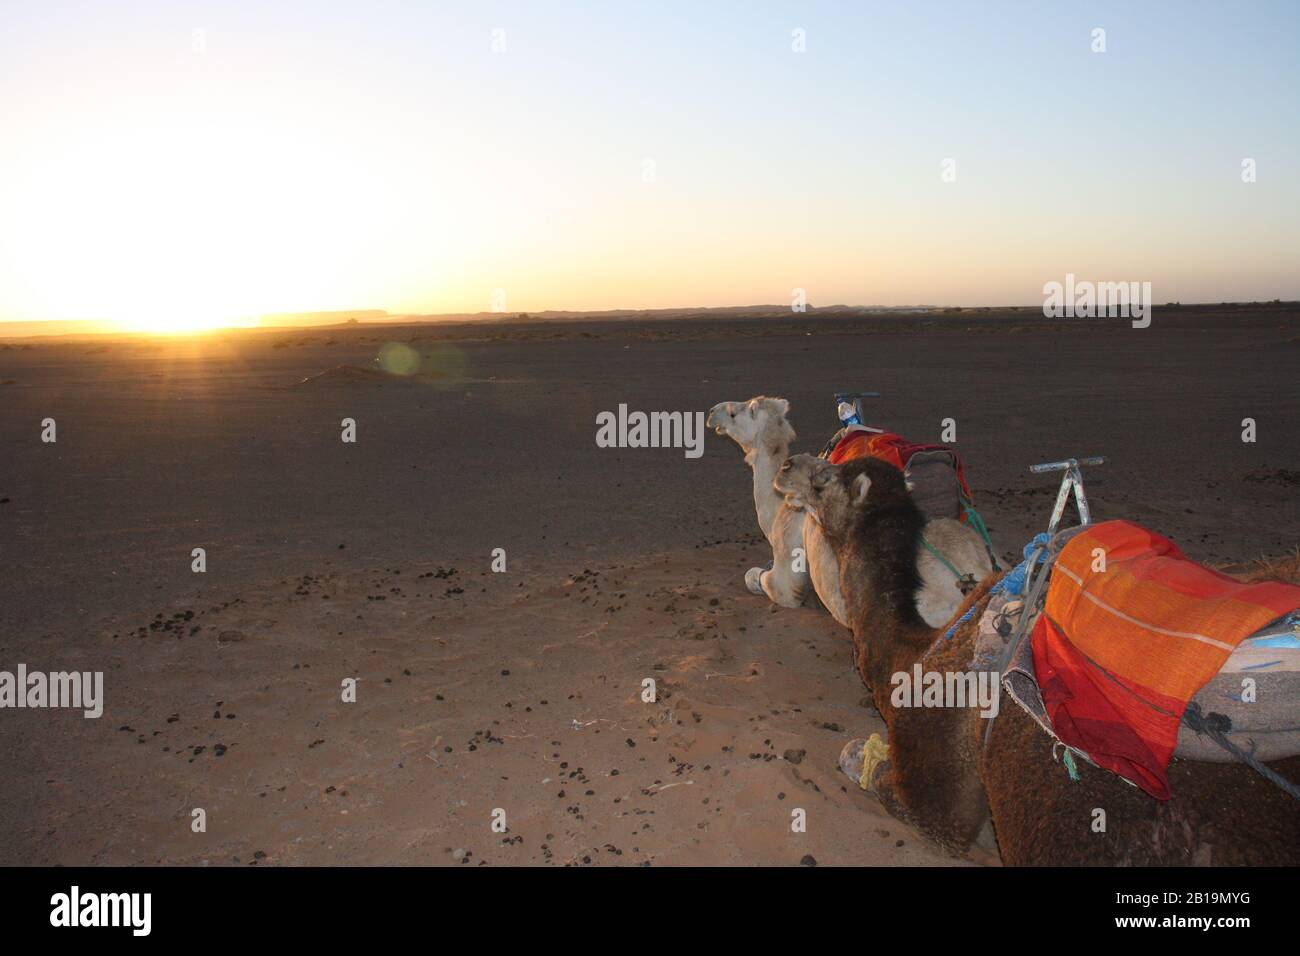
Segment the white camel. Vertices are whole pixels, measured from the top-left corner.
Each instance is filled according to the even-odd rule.
[[[753,474],[753,496],[759,524],[773,551],[771,568],[749,568],[744,581],[751,592],[765,594],[777,605],[796,608],[804,603],[811,588],[840,625],[850,626],[841,590],[836,556],[817,522],[795,497],[788,500],[772,483],[788,456],[796,435],[786,418],[790,406],[786,399],[760,396],[745,402],[721,402],[711,409],[706,423],[741,446]],[[980,538],[970,527],[952,518],[932,519],[925,528],[925,538],[963,576],[970,574],[978,582],[992,572],[992,562]],[[916,596],[918,612],[930,627],[946,625],[964,597],[952,572],[926,548],[917,556],[922,585]]]

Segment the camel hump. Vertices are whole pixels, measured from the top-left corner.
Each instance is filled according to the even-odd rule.
[[[904,472],[907,483],[913,498],[927,519],[950,518],[960,519],[963,515],[962,502],[962,491],[954,453],[946,450],[918,451],[911,455]]]

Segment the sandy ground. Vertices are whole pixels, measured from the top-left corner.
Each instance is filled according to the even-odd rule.
[[[1158,312],[1151,330],[1094,322],[1044,324],[1032,315],[878,321],[606,323],[485,327],[308,329],[169,341],[114,339],[0,344],[0,668],[104,670],[107,706],[99,721],[60,711],[0,711],[0,863],[799,864],[951,863],[844,781],[835,765],[843,741],[881,728],[850,665],[848,638],[820,609],[777,610],[742,589],[743,570],[766,559],[739,450],[711,433],[699,461],[674,450],[597,449],[595,413],[616,408],[690,411],[764,392],[790,397],[801,450],[816,450],[834,425],[829,392],[853,387],[882,390],[878,419],[915,439],[937,439],[940,419],[953,416],[978,502],[1005,556],[1045,523],[1054,483],[1027,475],[1028,463],[1074,454],[1110,456],[1088,484],[1097,518],[1128,516],[1172,536],[1193,557],[1218,564],[1287,553],[1300,540],[1300,388],[1294,385],[1300,318],[1284,308],[1226,314]],[[435,376],[418,382],[299,380],[340,365],[365,366],[391,340],[415,347]],[[208,549],[208,573],[190,572],[193,547]],[[358,443],[339,441],[341,418],[357,420]],[[1258,442],[1240,442],[1242,418],[1257,419]],[[44,417],[57,420],[57,444],[39,442]],[[490,551],[506,548],[507,572],[489,572]],[[207,833],[190,832],[194,807],[207,811]],[[357,678],[357,702],[341,701],[341,681]],[[807,811],[807,832],[790,831],[794,809]],[[644,679],[657,681],[657,701],[641,701]],[[509,831],[491,830],[498,808]]]

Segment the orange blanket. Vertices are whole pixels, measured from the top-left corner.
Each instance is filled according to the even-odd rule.
[[[1179,724],[1188,702],[1218,672],[1235,647],[1249,635],[1300,606],[1300,587],[1273,583],[1244,584],[1187,559],[1170,540],[1123,520],[1092,525],[1068,542],[1054,565],[1045,607],[1031,638],[1036,675],[1055,732],[1062,741],[1088,754],[1099,765],[1124,776],[1158,799],[1170,799],[1166,767],[1175,748]]]
[[[888,461],[901,471],[906,469],[907,464],[913,454],[924,451],[950,451],[956,462],[958,482],[967,501],[972,501],[973,497],[964,474],[964,468],[959,455],[949,446],[938,444],[919,444],[913,443],[894,433],[885,432],[849,431],[836,445],[829,457],[830,463],[838,465],[846,461],[867,457],[872,457]],[[966,520],[963,513],[962,520]]]

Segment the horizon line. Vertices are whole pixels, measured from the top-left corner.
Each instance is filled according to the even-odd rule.
[[[99,335],[170,337],[205,335],[224,332],[279,331],[313,328],[471,322],[535,321],[547,317],[566,318],[655,315],[685,317],[691,314],[720,313],[760,313],[769,318],[787,314],[794,317],[817,313],[889,313],[1042,311],[1042,302],[983,306],[927,304],[891,305],[852,305],[839,303],[823,306],[808,304],[800,311],[789,305],[773,303],[720,306],[679,306],[635,308],[517,310],[437,313],[397,312],[373,308],[264,313],[252,318],[256,324],[218,324],[203,328],[178,330],[173,332],[123,327],[112,319],[36,319],[0,321],[0,337],[23,338]],[[1261,300],[1169,301],[1152,308],[1198,308],[1232,306],[1300,306],[1300,299],[1272,299]],[[278,320],[288,324],[268,324],[265,320]],[[293,320],[309,320],[317,316],[322,320],[317,322]],[[63,332],[71,325],[82,327]],[[27,332],[16,334],[19,328]]]
[[[231,317],[228,321],[304,318],[312,316],[349,318],[356,317],[414,318],[429,319],[472,317],[559,315],[586,315],[663,312],[764,310],[796,314],[815,311],[883,311],[955,309],[984,311],[1043,307],[1042,301],[1019,304],[971,305],[957,303],[908,303],[898,304],[837,302],[826,305],[805,304],[802,309],[795,309],[789,303],[759,302],[728,305],[678,305],[645,307],[615,306],[600,308],[495,309],[439,312],[397,311],[375,307],[312,309],[270,312]],[[1274,297],[1266,299],[1195,300],[1168,300],[1158,305],[1180,307],[1226,305],[1300,304],[1300,297],[1294,299]],[[12,325],[63,324],[112,324],[118,320],[103,318],[0,319],[0,327]]]

